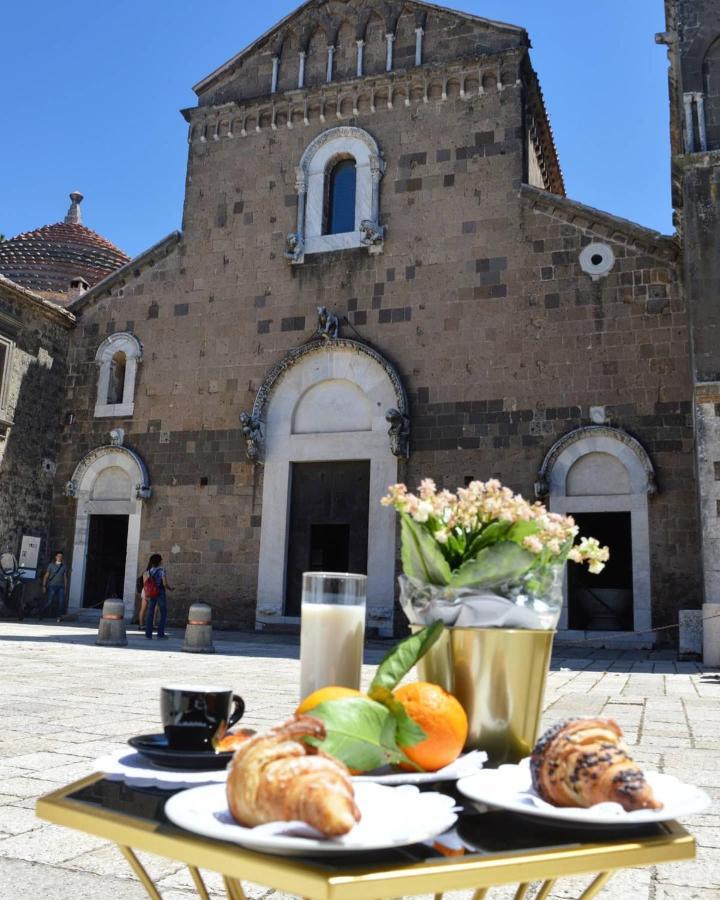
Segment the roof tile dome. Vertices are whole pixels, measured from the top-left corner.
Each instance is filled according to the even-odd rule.
[[[129,261],[129,257],[110,242],[82,224],[80,206],[83,195],[74,191],[70,194],[71,206],[63,222],[45,226],[0,242],[0,273],[16,283],[40,294],[49,294],[62,303],[68,303],[77,297],[77,289],[71,290],[71,280],[76,286],[83,280],[89,288]]]

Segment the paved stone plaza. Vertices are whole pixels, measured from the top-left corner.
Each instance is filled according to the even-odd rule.
[[[0,623],[0,713],[0,900],[42,896],[44,900],[69,900],[76,897],[121,900],[146,896],[118,851],[100,840],[40,822],[33,813],[36,797],[92,772],[94,759],[122,746],[129,736],[158,729],[158,688],[163,682],[180,679],[229,683],[243,694],[249,707],[244,721],[255,726],[266,726],[287,715],[297,702],[298,643],[290,638],[238,634],[217,640],[215,656],[190,656],[180,652],[180,639],[149,643],[140,634],[131,634],[129,649],[96,648],[94,630],[77,626]],[[606,714],[618,719],[639,761],[702,785],[720,802],[719,739],[720,711],[720,676],[693,663],[677,663],[669,653],[589,651],[581,656],[577,649],[556,654],[546,699],[548,724],[568,714]],[[720,896],[720,806],[686,821],[698,840],[698,861],[630,872],[616,876],[600,896],[605,900],[717,900]],[[182,900],[193,895],[187,871],[174,862],[143,857],[165,900]],[[555,900],[580,896],[580,881],[552,895]],[[366,662],[375,663],[383,651],[380,645],[369,649]],[[207,884],[219,893],[220,879],[208,873]],[[251,897],[267,897],[271,892],[249,886]],[[512,897],[512,892],[495,890],[491,897]]]

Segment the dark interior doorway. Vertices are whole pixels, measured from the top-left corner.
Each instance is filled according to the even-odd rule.
[[[128,515],[91,515],[90,518],[83,607],[94,607],[110,597],[123,597],[127,543]]]
[[[291,494],[286,589],[285,615],[296,616],[300,614],[302,573],[306,571],[336,571],[366,574],[367,566],[370,461],[339,461],[337,462],[293,463],[291,474]]]
[[[583,535],[596,537],[602,545],[607,545],[610,550],[610,558],[603,571],[597,575],[590,574],[586,565],[568,563],[568,600],[570,628],[594,631],[632,631],[634,627],[631,516],[629,512],[572,514]]]

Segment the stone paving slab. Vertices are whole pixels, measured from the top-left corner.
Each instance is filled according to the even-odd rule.
[[[33,815],[36,797],[92,771],[94,758],[124,747],[128,736],[158,729],[158,686],[170,680],[221,681],[235,687],[247,699],[247,723],[262,728],[288,715],[297,703],[298,643],[293,636],[239,633],[216,635],[216,654],[204,656],[181,653],[181,632],[166,642],[147,642],[142,635],[130,632],[128,649],[96,647],[94,629],[80,626],[0,623],[0,856],[0,900],[91,898],[95,900],[135,900],[146,895],[116,848],[93,837],[42,822]],[[571,715],[610,715],[620,722],[639,762],[703,785],[718,803],[706,813],[684,822],[697,835],[698,861],[618,873],[599,896],[605,900],[720,900],[720,675],[691,662],[677,662],[670,652],[587,650],[559,646],[553,660],[546,693],[544,726]],[[187,870],[170,861],[144,856],[165,900],[187,900],[194,895]],[[376,641],[367,648],[364,672],[366,684],[389,644]],[[588,879],[574,879],[557,886],[550,900],[579,897]],[[248,898],[283,900],[282,895],[248,884]],[[222,896],[221,878],[206,872],[212,898]],[[494,889],[490,900],[511,900],[515,889]],[[468,900],[468,893],[452,893],[448,900]]]

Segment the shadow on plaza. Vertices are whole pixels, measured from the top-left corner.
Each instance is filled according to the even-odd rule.
[[[652,673],[663,674],[701,674],[703,666],[698,662],[678,662],[676,651],[671,649],[653,650],[619,650],[577,647],[559,644],[554,647],[551,671],[586,672],[628,674]],[[242,656],[262,658],[299,659],[299,638],[297,634],[244,631],[224,631],[216,629],[213,633],[214,654],[221,656]],[[68,623],[53,624],[0,620],[0,643],[45,644],[63,644],[92,647],[96,646],[97,632],[93,629]],[[130,627],[127,634],[128,646],[112,648],[156,653],[183,652],[184,629],[171,627],[168,640],[147,639],[137,628]],[[395,644],[397,639],[371,640],[365,645],[364,664],[376,665]],[[701,675],[703,683],[720,685],[720,675],[707,672]]]

